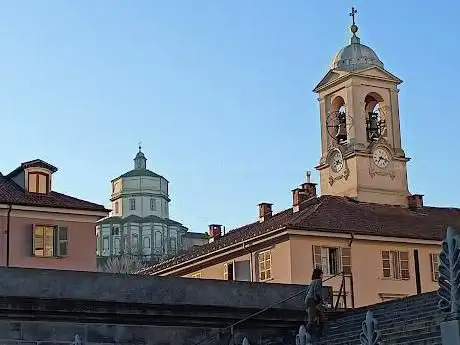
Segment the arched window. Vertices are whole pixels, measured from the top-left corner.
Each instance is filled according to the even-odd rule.
[[[143,248],[147,248],[146,249],[150,248],[150,237],[144,237],[143,240]]]
[[[155,244],[155,248],[162,248],[163,244],[162,243],[162,236],[163,238],[161,231],[156,231],[155,234],[155,239],[154,237]]]
[[[138,234],[137,233],[133,233],[132,235],[131,252],[139,250],[138,249],[139,242],[138,238]]]
[[[383,98],[379,94],[372,92],[365,97],[365,110],[367,115],[366,122],[366,128],[367,140],[372,142],[377,140],[381,137],[386,137],[386,122],[385,117],[381,109],[381,105],[383,105]]]
[[[171,238],[170,241],[170,247],[171,253],[174,253],[172,254],[176,253],[177,248],[176,243],[176,238]]]
[[[339,144],[346,144],[348,140],[346,108],[345,103],[343,97],[337,96],[332,100],[331,105],[331,109],[328,115],[327,124],[329,135]]]
[[[121,251],[120,250],[120,238],[114,238],[113,243],[113,254],[115,255],[119,255]]]

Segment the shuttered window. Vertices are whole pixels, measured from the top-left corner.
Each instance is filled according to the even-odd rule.
[[[351,274],[351,248],[345,247],[331,247],[313,246],[313,256],[314,268],[318,268],[322,269],[323,273],[327,275],[334,275],[343,272],[346,274]]]
[[[51,257],[68,256],[68,231],[67,227],[37,225],[33,227],[33,255],[37,257]]]
[[[263,282],[264,281],[270,280],[272,277],[272,264],[271,251],[269,251],[271,250],[265,251],[258,254],[259,276],[259,281]]]
[[[431,267],[432,279],[433,281],[437,282],[439,279],[439,265],[440,261],[439,258],[439,254],[430,254]]]
[[[389,278],[399,280],[406,280],[410,279],[409,270],[409,252],[405,251],[382,251],[382,260],[383,278]]]

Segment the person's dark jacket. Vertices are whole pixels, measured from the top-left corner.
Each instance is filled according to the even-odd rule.
[[[320,279],[314,279],[316,280],[312,280],[311,285],[310,283],[305,299],[306,304],[308,300],[312,300],[315,301],[315,304],[319,304],[323,302],[322,289],[322,280]]]

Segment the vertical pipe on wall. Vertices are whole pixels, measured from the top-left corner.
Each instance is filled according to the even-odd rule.
[[[417,249],[414,249],[414,253],[413,251],[414,256],[415,272],[416,288],[417,294],[421,294],[422,289],[421,288],[421,279],[420,270],[419,253]]]
[[[350,274],[350,286],[351,304],[353,310],[355,308],[354,289],[353,270],[353,265],[351,265]],[[351,238],[349,243],[351,260],[352,260],[353,256],[351,252],[351,247],[354,240],[354,236],[353,233],[350,233]]]
[[[11,218],[12,204],[9,204],[9,207],[7,215],[7,220],[6,239],[6,267],[9,267],[10,261],[10,230]]]

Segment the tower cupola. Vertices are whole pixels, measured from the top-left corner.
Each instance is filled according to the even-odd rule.
[[[139,169],[146,169],[146,163],[147,159],[144,154],[141,150],[141,144],[139,144],[139,150],[134,159],[134,169],[138,170]]]

